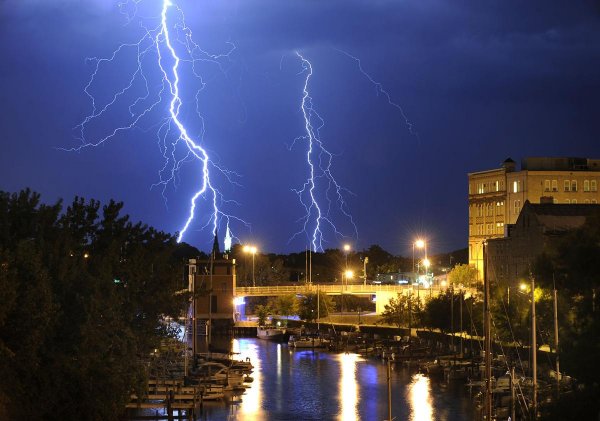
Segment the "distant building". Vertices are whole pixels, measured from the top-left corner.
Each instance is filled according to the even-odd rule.
[[[228,256],[220,253],[218,242],[215,235],[215,241],[213,246],[212,257],[207,260],[190,259],[188,264],[189,284],[189,290],[195,292],[194,308],[198,335],[206,334],[208,324],[212,322],[213,332],[225,332],[231,329],[236,319],[234,299],[236,291],[236,264],[235,259],[229,259]]]
[[[477,172],[468,173],[469,233],[469,263],[477,268],[481,280],[483,273],[483,242],[488,239],[501,238],[507,236],[507,227],[515,223],[526,201],[531,203],[580,204],[600,204],[600,193],[597,188],[600,181],[600,159],[574,158],[526,158],[522,160],[520,172],[516,168],[516,163],[508,157],[500,168]]]
[[[600,214],[600,205],[564,204],[555,204],[551,203],[535,204],[526,201],[515,224],[509,226],[506,237],[487,240],[487,254],[488,268],[487,272],[489,280],[507,286],[515,286],[522,280],[527,278],[535,259],[544,251],[554,249],[557,239],[570,231],[581,227],[589,215]]]
[[[222,258],[218,258],[213,261],[197,261],[197,271],[195,277],[195,282],[196,300],[195,304],[196,314],[196,319],[199,326],[205,326],[207,321],[211,319],[214,327],[218,328],[218,330],[226,329],[233,324],[235,316],[235,308],[233,300],[235,295],[236,280],[235,265],[235,259],[230,260]],[[200,328],[198,332],[200,334],[206,329]]]

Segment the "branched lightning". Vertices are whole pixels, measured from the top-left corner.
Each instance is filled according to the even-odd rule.
[[[212,226],[212,232],[215,236],[220,222],[224,219],[230,236],[229,223],[232,219],[247,225],[246,221],[221,211],[220,206],[234,201],[225,199],[222,193],[215,186],[214,173],[220,174],[233,184],[238,174],[225,169],[210,158],[207,148],[201,145],[205,130],[204,121],[198,110],[200,93],[206,85],[200,74],[199,65],[203,63],[215,64],[224,73],[222,60],[228,60],[235,47],[230,43],[230,50],[223,54],[211,54],[203,50],[192,38],[192,31],[185,23],[183,11],[170,0],[163,0],[159,18],[153,18],[157,23],[149,27],[140,19],[140,26],[143,35],[137,42],[120,44],[108,57],[87,59],[96,65],[83,92],[91,99],[92,111],[76,128],[81,145],[64,150],[79,151],[85,148],[100,146],[123,132],[133,129],[154,130],[159,148],[165,163],[158,171],[158,180],[152,187],[160,187],[166,205],[166,189],[170,184],[177,188],[179,170],[189,161],[199,163],[199,186],[190,199],[189,213],[179,232],[177,242],[181,241],[193,221],[200,197],[207,203],[209,210],[207,221],[203,227]],[[121,60],[131,50],[136,63],[135,68],[124,85],[118,89],[102,104],[92,92],[99,87],[97,80],[105,69],[117,66],[116,60]],[[192,74],[199,82],[200,87],[194,96],[200,128],[199,141],[193,138],[180,116],[184,100],[181,93],[180,83],[181,79],[180,71],[183,64],[188,65]],[[126,122],[108,130],[105,134],[88,139],[92,123],[99,124],[99,119],[109,120],[108,113],[117,115]],[[118,4],[122,13],[126,16],[128,25],[138,11],[138,7],[142,0],[130,0]],[[147,120],[151,120],[159,115],[148,127],[141,127]],[[175,19],[175,24],[169,24],[169,18]],[[166,107],[168,114],[160,117]]]
[[[387,100],[388,104],[398,109],[401,115],[410,134],[414,136],[419,139],[418,133],[414,129],[413,123],[409,120],[404,111],[402,107],[397,103],[392,100],[391,96],[388,91],[384,89],[382,84],[374,80],[372,76],[363,69],[361,60],[360,59],[345,51],[337,48],[333,48],[337,51],[345,55],[355,61],[357,64],[359,71],[372,83],[376,90],[377,95],[382,94]]]
[[[309,91],[309,84],[313,71],[311,63],[298,52],[295,53],[301,61],[302,67],[300,74],[305,74],[301,109],[304,120],[305,134],[295,139],[294,144],[300,140],[307,141],[306,157],[309,173],[306,180],[301,187],[293,190],[298,196],[300,201],[305,210],[305,214],[300,220],[303,228],[295,234],[290,241],[297,236],[306,233],[309,239],[313,251],[322,251],[325,240],[324,235],[324,225],[329,226],[337,236],[344,237],[343,233],[338,230],[331,217],[332,205],[336,205],[338,210],[347,218],[353,227],[355,237],[358,237],[356,225],[347,208],[347,204],[343,195],[352,193],[340,185],[332,174],[332,167],[333,154],[326,149],[320,137],[320,130],[324,124],[324,120],[315,109]],[[326,201],[326,205],[320,203],[321,197]]]

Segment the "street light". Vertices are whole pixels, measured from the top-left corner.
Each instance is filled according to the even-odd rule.
[[[414,241],[412,245],[413,259],[413,263],[412,268],[413,274],[415,271],[415,246],[418,248],[422,249],[425,248],[425,241],[421,239],[418,239]]]
[[[256,286],[255,281],[255,254],[257,253],[257,249],[256,246],[249,246],[247,245],[243,247],[244,254],[245,253],[250,253],[252,256],[252,282],[254,288]]]
[[[354,274],[355,273],[351,270],[346,270],[344,273],[344,274],[346,278],[346,285],[348,285],[348,280],[353,278]]]
[[[343,247],[343,248],[345,255],[345,267],[347,270],[348,266],[348,253],[350,252],[351,248],[352,247],[348,244],[344,244]]]

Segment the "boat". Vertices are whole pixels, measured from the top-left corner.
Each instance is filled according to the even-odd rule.
[[[291,334],[284,328],[266,327],[257,327],[257,338],[262,339],[283,343],[287,343]]]
[[[288,343],[292,347],[299,349],[304,349],[325,348],[329,346],[330,341],[326,339],[320,337],[308,336],[300,336],[302,337],[291,336]]]

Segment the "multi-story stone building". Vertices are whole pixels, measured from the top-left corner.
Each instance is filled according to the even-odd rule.
[[[526,158],[522,160],[521,167],[518,171],[515,162],[508,157],[500,168],[472,173],[468,173],[469,191],[469,263],[477,267],[481,280],[483,273],[483,242],[488,239],[505,237],[507,225],[515,223],[525,202],[535,203],[546,202],[562,204],[600,204],[600,194],[598,187],[600,180],[600,159],[576,158]]]
[[[487,241],[487,276],[490,281],[505,287],[515,287],[518,283],[528,279],[536,258],[544,252],[552,252],[561,237],[573,230],[582,227],[591,215],[600,215],[600,205],[568,204],[555,204],[548,200],[547,203],[535,204],[526,201],[515,224],[510,225],[506,236],[502,238],[491,239]]]

